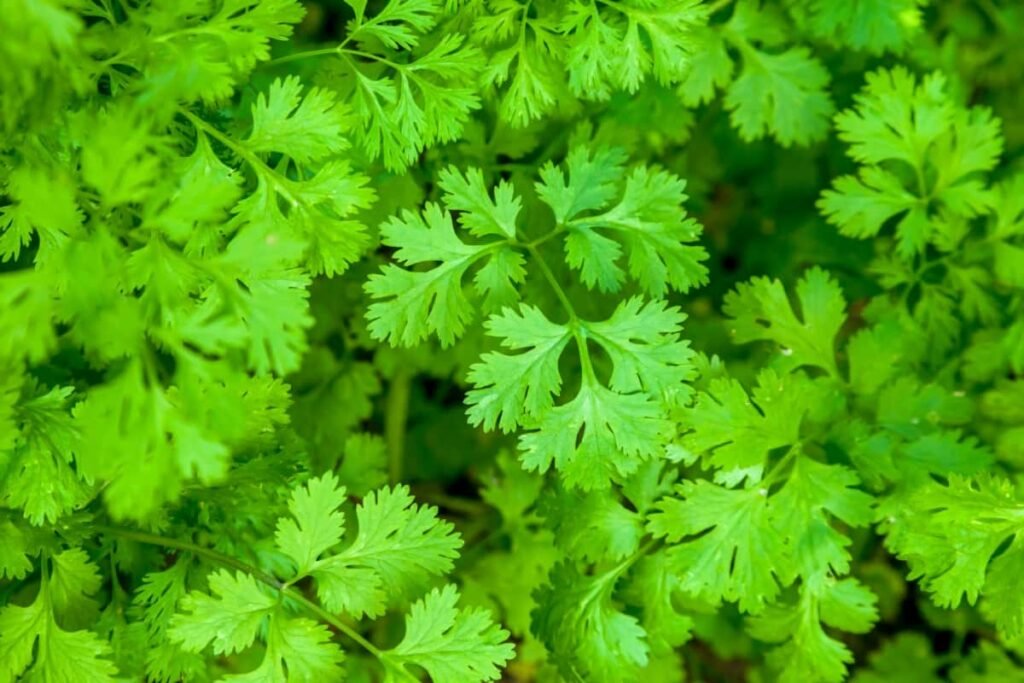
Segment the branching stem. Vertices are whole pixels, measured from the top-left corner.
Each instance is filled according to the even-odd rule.
[[[95,527],[98,532],[145,544],[157,546],[194,554],[220,565],[244,572],[277,591],[283,597],[294,602],[356,643],[383,663],[387,664],[390,660],[386,652],[382,651],[353,628],[314,602],[305,597],[300,591],[283,583],[271,575],[237,558],[192,543],[135,530],[101,525]],[[418,679],[401,666],[391,665],[391,669],[402,674],[406,680],[418,683]]]

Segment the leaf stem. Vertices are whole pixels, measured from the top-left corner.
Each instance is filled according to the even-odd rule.
[[[540,268],[545,278],[551,286],[556,296],[565,309],[569,317],[569,324],[577,346],[585,382],[592,384],[597,383],[596,377],[587,344],[584,328],[579,324],[580,320],[569,298],[561,285],[533,242],[521,244],[531,255]]]
[[[200,556],[212,562],[244,572],[279,592],[284,597],[293,601],[362,647],[386,665],[389,661],[387,654],[372,643],[350,626],[336,617],[292,587],[287,586],[271,575],[237,558],[192,543],[135,530],[103,525],[95,525],[97,532],[145,544],[168,548]],[[418,683],[418,679],[401,666],[392,665],[392,670],[400,672],[409,681]]]
[[[573,306],[566,293],[556,278],[553,272],[541,255],[535,245],[532,243],[525,243],[521,245],[528,251],[536,262],[545,278],[551,286],[556,296],[565,309],[570,318],[570,322],[574,323],[579,319]]]
[[[391,380],[386,401],[386,412],[384,417],[385,439],[388,450],[388,464],[389,480],[392,485],[399,483],[403,475],[405,434],[407,423],[411,381],[410,373],[403,369],[397,369]]]
[[[308,50],[296,52],[263,62],[260,66],[276,66],[303,59],[324,56],[339,55],[341,51],[338,45],[334,47]]]
[[[215,139],[228,148],[249,164],[258,175],[264,175],[274,187],[274,189],[293,205],[300,204],[299,199],[295,197],[284,183],[279,174],[255,154],[201,118],[186,109],[179,109],[180,113],[195,127],[197,131]]]

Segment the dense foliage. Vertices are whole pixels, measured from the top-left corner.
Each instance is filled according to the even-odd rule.
[[[705,681],[1000,683],[1024,680],[1024,46],[1024,5],[1013,0],[66,0],[4,0],[0,31],[0,683],[139,681]]]

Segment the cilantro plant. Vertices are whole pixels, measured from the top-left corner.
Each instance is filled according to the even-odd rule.
[[[710,681],[1000,683],[1024,679],[1024,135],[1024,5],[1009,0],[115,0],[5,0],[0,24],[0,682],[592,681],[599,683]]]

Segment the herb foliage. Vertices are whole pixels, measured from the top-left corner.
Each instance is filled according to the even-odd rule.
[[[7,0],[0,15],[0,663],[0,682],[225,681],[793,681],[1014,681],[1024,676],[1024,292],[1024,54],[1018,38],[1024,7],[1010,0],[716,0]]]

